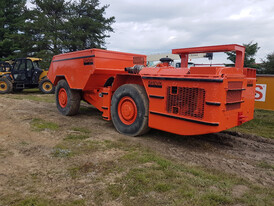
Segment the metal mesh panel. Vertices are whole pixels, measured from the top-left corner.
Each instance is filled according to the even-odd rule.
[[[238,90],[235,91],[233,90],[229,90],[227,91],[226,102],[234,102],[241,101],[242,91],[240,90],[236,91]]]
[[[239,81],[230,81],[232,82],[228,82],[228,89],[242,89],[243,82]]]
[[[167,87],[167,112],[181,115],[186,116],[202,119],[204,115],[205,92],[205,91],[206,90],[198,88],[180,87]]]
[[[232,82],[228,82],[228,88],[226,98],[226,109],[227,111],[237,109],[239,109],[241,105],[242,93],[242,88],[243,82],[239,81],[230,81]]]

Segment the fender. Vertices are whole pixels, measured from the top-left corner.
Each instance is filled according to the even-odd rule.
[[[42,70],[44,71],[40,74],[39,78],[39,82],[45,78],[47,77],[47,75],[48,71]]]
[[[6,78],[12,82],[13,82],[13,78],[10,72],[2,72],[4,73],[0,73],[0,77],[2,77]]]

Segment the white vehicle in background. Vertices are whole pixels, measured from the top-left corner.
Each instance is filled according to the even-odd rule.
[[[147,55],[147,65],[150,66],[156,66],[159,62],[160,64],[160,59],[166,57],[173,59],[174,60],[170,63],[172,67],[179,68],[181,67],[181,61],[180,56],[176,54],[163,53],[161,54],[157,54]],[[189,54],[189,60],[188,67],[196,66],[196,64],[190,61],[193,59],[202,58],[207,58],[210,60],[214,59],[213,58],[213,53],[199,53],[197,54]]]

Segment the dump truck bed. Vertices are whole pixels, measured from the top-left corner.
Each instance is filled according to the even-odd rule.
[[[58,80],[61,76],[65,77],[71,89],[80,89],[84,91],[91,90],[99,87],[103,87],[108,78],[113,77],[117,74],[125,73],[125,67],[130,67],[136,64],[140,64],[145,65],[146,61],[146,56],[144,55],[128,53],[120,52],[98,49],[88,49],[86,50],[62,54],[54,56],[52,60],[48,74],[48,78],[56,85]]]

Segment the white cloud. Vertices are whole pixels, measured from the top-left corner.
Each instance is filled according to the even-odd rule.
[[[241,10],[242,11],[238,14],[234,14],[229,17],[229,19],[235,20],[239,20],[245,18],[250,18],[252,17],[251,12],[252,12],[252,8],[248,8]]]
[[[112,24],[115,31],[107,41],[107,49],[146,54],[152,53],[169,52],[174,48],[180,48],[198,46],[235,43],[240,44],[252,41],[257,42],[261,48],[256,56],[258,61],[268,53],[274,51],[274,4],[273,0],[229,0],[172,0],[168,1],[160,0],[101,0],[102,5],[109,4],[110,6],[106,11],[106,16],[116,16],[116,23]]]

